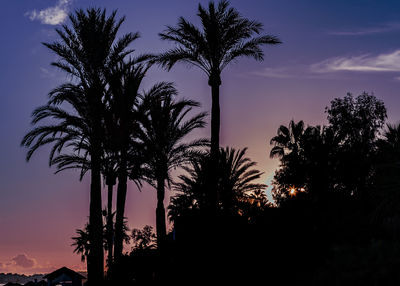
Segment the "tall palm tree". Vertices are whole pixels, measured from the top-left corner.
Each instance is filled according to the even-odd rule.
[[[200,113],[186,120],[186,117],[193,107],[199,106],[199,103],[189,100],[177,100],[173,98],[178,94],[176,90],[171,83],[160,83],[152,87],[148,92],[144,94],[141,106],[143,116],[140,121],[142,129],[138,138],[143,143],[146,160],[146,165],[148,172],[146,176],[149,183],[153,185],[157,191],[156,226],[158,248],[162,250],[166,235],[166,227],[164,201],[165,193],[165,183],[170,183],[171,179],[170,172],[188,161],[196,152],[192,148],[203,146],[207,144],[207,139],[196,140],[187,143],[183,142],[184,138],[196,128],[201,128],[205,126],[204,119],[207,113]]]
[[[106,17],[106,11],[92,8],[85,11],[79,10],[69,16],[71,27],[63,24],[62,29],[55,29],[61,40],[51,43],[43,44],[58,56],[59,60],[51,64],[67,73],[73,80],[69,83],[63,84],[51,92],[49,102],[45,107],[35,110],[33,124],[45,118],[56,116],[61,122],[57,125],[40,126],[29,132],[23,140],[21,144],[31,148],[28,154],[28,159],[37,148],[48,143],[55,143],[50,158],[56,151],[60,152],[66,143],[73,141],[78,147],[82,141],[87,145],[90,157],[90,169],[91,173],[89,231],[91,248],[88,259],[88,280],[91,285],[102,284],[104,272],[102,236],[101,175],[101,164],[103,129],[104,97],[107,84],[105,77],[105,71],[125,58],[131,51],[126,48],[139,35],[130,33],[126,34],[117,40],[116,35],[125,18],[116,20],[116,10]],[[73,114],[68,113],[59,106],[64,103],[69,104],[73,110]]]
[[[241,16],[237,10],[229,6],[229,1],[222,0],[216,5],[211,1],[208,6],[208,10],[199,4],[198,9],[198,15],[202,24],[201,30],[181,16],[176,27],[168,26],[164,32],[159,34],[161,39],[174,42],[178,46],[158,56],[158,61],[161,65],[169,70],[178,62],[188,63],[199,68],[207,74],[208,78],[208,83],[211,88],[212,107],[211,112],[211,157],[214,162],[214,169],[217,170],[218,166],[220,119],[219,88],[221,84],[221,73],[227,65],[241,57],[251,57],[259,61],[263,60],[264,54],[261,48],[264,45],[273,45],[281,43],[277,37],[269,35],[260,35],[263,29],[263,25],[259,22],[247,19]],[[214,179],[214,185],[217,183]]]
[[[135,137],[138,132],[139,127],[138,123],[138,112],[137,110],[139,89],[143,79],[150,65],[144,62],[152,56],[147,55],[136,58],[132,58],[127,62],[122,62],[113,68],[108,75],[110,85],[108,99],[108,105],[112,115],[112,121],[114,125],[113,132],[111,139],[118,154],[117,172],[118,176],[117,203],[116,223],[115,228],[115,246],[114,257],[117,262],[122,255],[123,247],[123,225],[127,187],[128,176],[140,186],[140,175],[141,161],[137,155],[141,152],[137,151],[138,144],[135,143]]]

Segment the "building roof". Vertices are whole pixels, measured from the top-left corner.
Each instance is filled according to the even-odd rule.
[[[24,286],[47,286],[47,282],[46,282],[43,280],[42,280],[38,282],[36,281],[37,282],[30,281],[24,284]]]
[[[4,285],[5,286],[23,286],[21,284],[12,282],[9,282]]]
[[[66,267],[63,267],[59,269],[54,271],[53,272],[46,275],[43,278],[50,280],[52,280],[58,277],[63,274],[65,274],[73,278],[85,279],[86,278],[82,275]]]

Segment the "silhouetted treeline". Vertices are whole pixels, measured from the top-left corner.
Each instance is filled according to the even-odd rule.
[[[80,179],[90,171],[90,195],[89,222],[74,238],[75,252],[80,253],[87,262],[88,281],[92,286],[104,283],[104,249],[107,253],[108,280],[112,274],[118,280],[123,256],[126,231],[124,214],[128,180],[134,181],[139,189],[145,181],[157,190],[156,218],[157,248],[164,258],[168,249],[164,247],[167,241],[166,217],[164,204],[165,190],[172,184],[171,171],[190,163],[207,153],[210,171],[208,179],[207,206],[208,223],[212,225],[219,209],[219,195],[224,197],[224,211],[236,211],[230,201],[235,196],[244,197],[251,187],[234,194],[227,193],[234,187],[221,184],[218,180],[220,158],[219,133],[220,126],[219,89],[221,82],[221,73],[228,64],[241,57],[250,57],[256,60],[262,60],[264,55],[261,46],[281,43],[277,37],[262,34],[262,24],[242,17],[227,1],[223,0],[217,4],[210,2],[208,7],[198,6],[198,14],[202,24],[200,29],[181,17],[176,27],[169,26],[160,35],[161,39],[174,42],[178,46],[158,55],[147,54],[135,56],[130,46],[139,37],[139,33],[127,33],[118,37],[118,31],[126,18],[117,19],[115,10],[108,16],[105,9],[92,8],[85,10],[80,9],[69,15],[69,24],[56,29],[58,41],[43,44],[58,57],[52,64],[66,73],[69,80],[50,91],[48,102],[34,110],[32,117],[33,129],[24,136],[21,145],[28,148],[27,160],[43,145],[52,144],[48,165],[56,167],[58,172],[68,169],[77,169],[81,170]],[[197,139],[191,142],[186,142],[185,137],[195,129],[204,127],[206,113],[192,114],[191,110],[200,106],[195,101],[177,98],[177,91],[172,83],[157,83],[147,91],[141,91],[141,83],[148,70],[156,64],[169,70],[178,62],[188,63],[201,69],[207,74],[211,91],[212,106],[211,115],[211,139]],[[102,212],[101,182],[107,185],[107,209]],[[113,191],[117,184],[116,211],[112,210]],[[259,173],[254,173],[252,180],[259,177]],[[220,191],[222,185],[227,191]]]
[[[349,94],[343,98],[335,98],[326,110],[329,125],[321,127],[306,126],[301,122],[291,121],[288,127],[280,126],[278,133],[271,141],[274,146],[270,154],[280,157],[281,168],[276,171],[274,182],[276,205],[269,204],[264,193],[258,193],[256,184],[248,195],[242,196],[241,188],[230,188],[228,202],[223,194],[228,186],[246,186],[241,183],[251,174],[258,175],[259,171],[253,169],[253,163],[244,159],[243,151],[221,149],[219,166],[231,165],[217,174],[220,182],[219,191],[218,216],[209,217],[207,199],[209,172],[207,156],[198,158],[191,163],[175,185],[176,194],[171,200],[169,215],[174,224],[173,232],[169,236],[167,252],[163,258],[155,251],[150,249],[145,252],[133,252],[126,256],[126,273],[132,274],[125,282],[140,276],[137,281],[140,286],[150,282],[155,284],[167,281],[171,283],[209,282],[230,283],[264,283],[274,285],[383,285],[397,285],[400,281],[398,270],[400,263],[399,222],[400,198],[398,191],[400,184],[399,164],[400,160],[400,125],[386,125],[386,109],[382,101],[366,92],[356,97]],[[140,269],[140,261],[150,266],[149,260],[158,262],[137,273],[134,268]],[[241,170],[242,176],[235,177],[236,170]],[[239,165],[228,158],[238,158]]]
[[[70,80],[50,91],[47,103],[35,109],[32,115],[33,129],[25,135],[21,144],[28,148],[27,160],[43,145],[51,144],[49,165],[56,167],[58,172],[68,169],[79,169],[81,178],[90,172],[90,203],[88,224],[73,237],[74,250],[87,264],[89,285],[121,285],[242,283],[248,285],[255,283],[278,285],[392,285],[400,283],[399,266],[400,196],[398,192],[400,180],[400,126],[385,125],[387,116],[384,103],[366,92],[354,98],[351,94],[333,100],[326,109],[328,124],[324,126],[306,126],[303,121],[290,121],[288,126],[282,125],[270,142],[273,146],[270,156],[281,160],[273,181],[274,202],[269,202],[265,193],[266,185],[258,183],[263,173],[256,169],[256,163],[246,156],[246,149],[222,148],[219,143],[220,116],[219,93],[222,72],[229,63],[241,57],[263,60],[262,46],[279,44],[280,40],[274,36],[262,35],[262,24],[242,17],[226,0],[211,3],[206,7],[198,6],[200,29],[183,18],[160,34],[161,39],[174,42],[176,47],[158,55],[135,55],[130,45],[140,37],[138,33],[117,34],[125,18],[117,19],[115,10],[109,15],[102,9],[77,10],[69,16],[70,24],[57,29],[58,41],[43,44],[58,57],[52,64],[67,74]],[[206,73],[211,91],[211,140],[200,138],[189,141],[185,138],[195,130],[205,126],[206,112],[193,112],[200,107],[197,102],[179,97],[174,83],[158,82],[143,92],[142,83],[149,69],[157,65],[169,70],[179,61],[199,68]],[[130,232],[125,215],[128,179],[133,181],[139,190],[146,181],[157,191],[155,233],[150,226]],[[164,201],[167,188],[175,192],[166,211]],[[173,178],[171,172],[178,168],[184,171],[178,178]],[[102,200],[102,183],[107,186],[107,201]],[[112,208],[115,185],[117,194],[116,209]],[[167,233],[166,218],[171,220],[172,231]],[[104,260],[108,271],[104,277]],[[132,240],[134,245],[127,251]]]

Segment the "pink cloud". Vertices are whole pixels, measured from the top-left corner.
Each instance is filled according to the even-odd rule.
[[[24,254],[20,254],[13,258],[12,257],[12,261],[18,266],[25,268],[33,268],[36,264],[36,260],[32,258],[30,258],[26,255]]]

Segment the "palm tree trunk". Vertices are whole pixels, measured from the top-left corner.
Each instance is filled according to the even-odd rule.
[[[113,190],[114,182],[110,183],[109,181],[108,186],[108,204],[107,209],[108,207],[107,226],[107,231],[108,259],[107,263],[109,269],[113,261],[113,223],[112,210]]]
[[[125,206],[127,190],[127,171],[126,164],[127,166],[126,152],[122,150],[121,155],[121,162],[119,170],[118,179],[117,200],[117,204],[115,230],[114,260],[117,264],[119,262],[122,255],[123,249],[123,227]]]
[[[212,97],[211,123],[211,155],[213,159],[217,158],[219,151],[219,144],[220,122],[220,114],[219,93],[219,84],[215,84],[213,83],[211,87]]]
[[[88,282],[92,285],[99,285],[102,283],[104,275],[104,264],[103,241],[103,233],[102,210],[101,187],[100,157],[99,147],[94,145],[99,145],[97,142],[92,144],[91,163],[91,178],[90,201],[89,228],[89,240],[91,244],[88,260]]]
[[[165,242],[166,236],[166,225],[165,210],[164,206],[165,188],[165,182],[164,177],[160,176],[157,180],[157,198],[156,219],[156,223],[157,241],[158,247],[162,252],[164,249]]]
[[[218,175],[219,161],[219,152],[220,118],[219,90],[221,83],[220,75],[217,73],[213,73],[209,79],[209,84],[211,87],[212,102],[211,117],[211,159],[212,163],[211,165],[213,169],[211,173],[212,174],[211,183],[212,184],[211,189],[212,192],[210,197],[211,203],[211,211],[216,213],[218,202]]]

